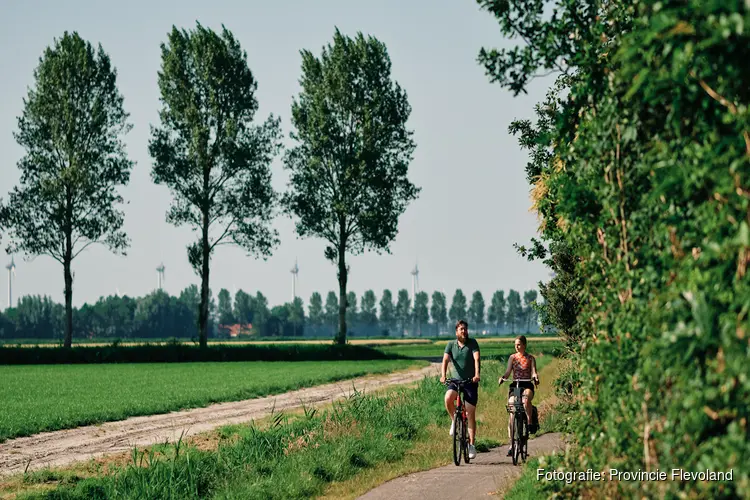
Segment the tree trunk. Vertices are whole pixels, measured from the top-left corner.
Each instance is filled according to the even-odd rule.
[[[202,254],[201,281],[201,301],[199,311],[199,342],[201,348],[207,348],[209,304],[209,263],[210,251],[208,241],[208,213],[203,213],[203,222],[201,246]]]
[[[63,258],[64,276],[65,288],[64,292],[65,298],[65,308],[66,316],[65,327],[64,348],[72,348],[72,342],[73,321],[72,316],[72,282],[71,265],[73,256],[72,229],[72,195],[69,187],[66,191],[66,211],[64,231],[65,233],[65,252]]]
[[[339,329],[335,339],[335,343],[341,345],[346,343],[347,328],[346,321],[347,295],[347,271],[345,259],[345,245],[339,245],[338,254],[338,277],[340,290],[339,299]]]
[[[64,347],[69,349],[72,345],[72,332],[73,328],[72,307],[72,284],[71,263],[71,259],[66,256],[64,260],[64,276],[65,288],[64,292],[65,298],[65,309],[66,317],[65,326]]]

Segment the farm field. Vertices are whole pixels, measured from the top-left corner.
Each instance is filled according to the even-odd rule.
[[[371,374],[384,373],[428,365],[424,362],[406,360],[374,360],[365,361],[300,362],[168,363],[0,366],[0,377],[3,381],[0,389],[0,441],[41,432],[122,419],[131,416],[154,414],[208,405],[215,402],[234,401],[280,393],[299,388]]]

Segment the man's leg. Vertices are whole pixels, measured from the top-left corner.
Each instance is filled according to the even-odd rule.
[[[469,442],[471,445],[475,445],[476,427],[476,421],[475,416],[477,407],[467,402],[466,407],[468,424],[469,436]]]
[[[451,419],[450,435],[453,435],[454,428],[455,422],[453,422],[453,419],[455,411],[455,402],[457,395],[457,391],[450,389],[445,392],[445,407]]]
[[[455,411],[455,402],[457,395],[457,391],[450,389],[445,392],[445,408],[452,419]]]
[[[469,435],[468,458],[472,459],[476,457],[475,441],[477,432],[476,417],[476,410],[478,399],[478,383],[473,383],[466,386],[465,395],[465,405]]]

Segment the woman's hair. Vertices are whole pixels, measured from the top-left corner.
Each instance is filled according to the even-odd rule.
[[[527,340],[525,336],[523,335],[521,335],[516,337],[516,340],[520,340],[525,347],[527,344]]]

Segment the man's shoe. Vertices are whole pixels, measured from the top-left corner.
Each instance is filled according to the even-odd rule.
[[[474,459],[476,456],[476,450],[474,445],[470,444],[469,443],[468,452],[469,459]]]
[[[450,428],[449,435],[452,436],[454,435],[455,429],[455,420],[453,420]]]

